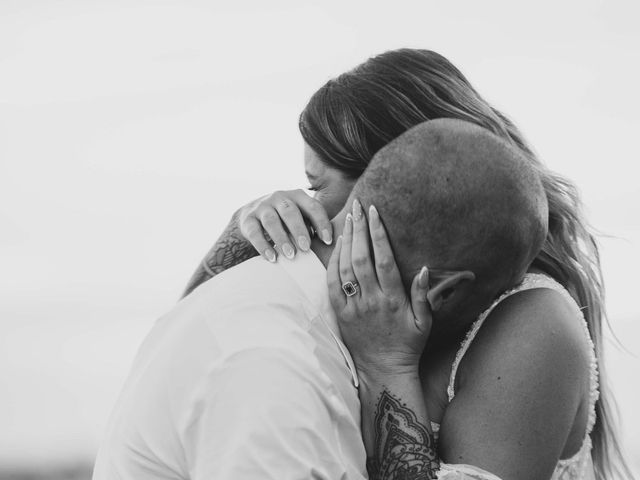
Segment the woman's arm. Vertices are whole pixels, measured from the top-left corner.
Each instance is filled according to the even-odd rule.
[[[372,480],[405,479],[409,480],[435,478],[439,467],[439,462],[435,442],[421,388],[418,371],[413,372],[404,372],[369,375],[359,374],[360,383],[359,390],[362,412],[362,421],[363,437],[367,454],[367,469]]]
[[[413,281],[410,302],[405,294],[386,234],[375,209],[370,208],[369,225],[357,199],[354,203],[353,216],[347,215],[342,237],[338,241],[328,266],[328,280],[331,303],[339,319],[341,332],[357,367],[360,381],[359,396],[361,401],[363,438],[367,454],[367,469],[372,480],[421,479],[435,478],[439,465],[433,436],[419,378],[419,361],[430,330],[431,318],[427,304],[428,272],[424,267]],[[349,296],[341,288],[345,282],[357,282],[355,293]],[[369,237],[373,246],[375,266],[369,251]]]
[[[185,297],[201,284],[209,279],[222,272],[249,259],[259,255],[257,251],[254,247],[241,233],[239,223],[240,210],[232,216],[231,220],[220,237],[205,256],[196,269],[188,283],[183,295]]]

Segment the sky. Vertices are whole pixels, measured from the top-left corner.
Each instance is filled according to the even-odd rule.
[[[640,197],[637,139],[639,130],[640,38],[637,1],[477,2],[252,1],[240,2],[110,0],[54,1],[0,0],[0,426],[0,464],[62,462],[94,456],[105,424],[139,344],[155,320],[174,305],[193,270],[239,206],[276,189],[306,188],[297,118],[312,93],[326,81],[376,54],[398,47],[428,48],[444,55],[459,67],[484,97],[514,120],[548,167],[572,179],[580,189],[589,221],[599,232],[611,324],[625,349],[608,342],[608,369],[623,421],[623,439],[632,462],[640,469],[640,439],[630,426],[639,426],[640,324],[636,274],[640,265]]]

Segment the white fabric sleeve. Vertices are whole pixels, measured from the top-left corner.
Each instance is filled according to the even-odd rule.
[[[459,464],[443,464],[440,465],[440,470],[438,471],[437,480],[500,480],[500,478],[491,473],[477,467],[471,465]]]
[[[213,370],[203,386],[203,392],[194,399],[194,408],[184,428],[183,439],[190,477],[194,480],[269,480],[307,479],[329,480],[349,478],[345,471],[335,427],[335,395],[320,370],[314,367],[311,360],[297,357],[285,349],[258,348],[235,354],[220,367]]]

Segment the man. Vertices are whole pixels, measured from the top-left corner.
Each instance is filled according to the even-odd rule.
[[[141,347],[111,418],[94,470],[94,480],[194,479],[366,479],[366,456],[360,433],[360,408],[356,389],[357,377],[349,354],[340,339],[338,327],[328,300],[325,267],[313,252],[299,255],[295,262],[283,261],[273,264],[257,257],[231,269],[203,284],[157,322]]]
[[[326,268],[332,249],[315,240],[311,253],[299,252],[296,262],[269,263],[257,257],[229,270],[202,285],[157,322],[141,348],[112,417],[95,466],[94,480],[118,479],[351,479],[366,478],[366,454],[361,435],[357,375],[351,358],[342,341],[328,298]],[[403,136],[393,142],[398,156],[394,161],[376,163],[375,178],[381,179],[381,169],[402,169],[415,163],[415,158],[403,158]],[[412,191],[389,192],[388,202],[411,203]],[[430,232],[424,216],[415,214],[413,230]],[[334,232],[340,233],[349,203],[334,219]],[[376,196],[383,197],[389,182],[375,181]],[[360,196],[369,186],[368,171],[358,182]],[[464,122],[444,123],[443,128],[459,128]],[[455,164],[443,175],[455,174]],[[398,259],[402,270],[412,268]]]

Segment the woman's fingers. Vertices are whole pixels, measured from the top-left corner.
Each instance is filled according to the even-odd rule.
[[[276,246],[285,257],[292,259],[295,254],[295,250],[279,214],[276,209],[270,206],[263,206],[256,214],[263,228],[269,235]]]
[[[244,236],[263,257],[272,263],[276,261],[277,257],[276,252],[272,246],[271,243],[266,240],[264,232],[259,221],[254,217],[247,217],[241,225],[241,231]]]
[[[303,251],[310,251],[311,237],[305,219],[307,217],[316,230],[320,239],[327,244],[332,244],[332,228],[324,207],[316,200],[310,197],[302,190],[294,190],[285,192],[279,191],[261,198],[244,207],[240,222],[241,232],[250,243],[266,258],[271,261],[275,261],[276,255],[275,249],[270,246],[270,242],[275,243],[276,248],[285,256],[290,259],[294,258],[296,251],[296,247]]]
[[[329,295],[332,306],[336,312],[340,312],[346,305],[346,297],[342,289],[342,283],[340,275],[340,260],[342,241],[342,237],[338,237],[327,267],[327,275]]]
[[[384,227],[382,223],[378,211],[372,204],[369,209],[369,228],[375,260],[375,269],[380,287],[386,293],[392,295],[405,295],[401,277]]]
[[[310,235],[307,226],[304,221],[299,205],[298,200],[294,201],[282,195],[276,202],[275,207],[283,222],[299,248],[303,251],[309,251],[310,247]],[[305,197],[307,196],[302,192]]]
[[[420,271],[414,278],[411,288],[411,305],[414,316],[415,326],[423,335],[428,336],[431,330],[432,318],[429,304],[427,296],[429,289],[429,273],[427,267],[423,267]]]
[[[330,220],[325,209],[319,201],[309,196],[302,190],[299,190],[292,192],[292,196],[304,217],[308,218],[315,230],[318,236],[325,244],[330,245],[333,240],[333,232]]]
[[[341,285],[345,284],[347,282],[356,283],[357,279],[354,273],[352,266],[351,258],[353,230],[353,220],[352,216],[349,212],[346,217],[343,231],[341,248],[340,251],[339,270]]]
[[[352,206],[353,218],[353,233],[351,257],[351,262],[355,276],[364,295],[365,294],[373,294],[379,291],[376,275],[371,257],[368,223],[359,200],[355,199]]]

